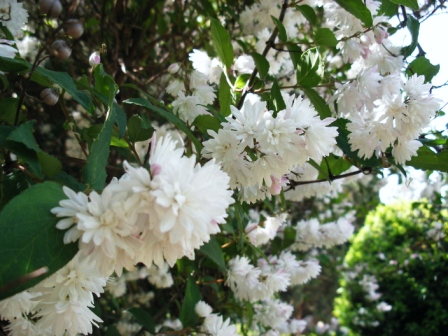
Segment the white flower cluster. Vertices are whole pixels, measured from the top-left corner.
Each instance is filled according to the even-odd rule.
[[[272,256],[267,259],[258,259],[258,267],[253,266],[248,258],[244,256],[238,256],[230,260],[226,284],[234,293],[237,298],[252,302],[270,299],[277,292],[286,290],[288,286],[302,284],[317,276],[320,272],[321,268],[319,264],[315,261],[298,261],[291,252],[283,252],[278,256]]]
[[[222,316],[218,314],[212,314],[212,308],[208,304],[203,301],[199,301],[195,307],[195,311],[198,316],[204,319],[203,323],[200,329],[204,334],[200,333],[197,335],[204,336],[208,335],[215,336],[237,336],[238,334],[237,329],[235,325],[230,324],[230,319],[227,319],[224,321]]]
[[[254,318],[254,323],[255,323],[266,328],[270,328],[269,333],[264,335],[276,335],[291,334],[295,335],[298,333],[303,332],[307,325],[306,320],[290,319],[294,309],[291,305],[276,299],[269,299],[254,305],[254,309],[255,313]]]
[[[335,119],[329,118],[321,120],[309,101],[293,96],[289,96],[286,103],[286,109],[276,112],[267,110],[265,102],[253,102],[246,100],[241,110],[231,106],[232,115],[226,118],[227,122],[222,123],[223,128],[216,132],[211,130],[207,133],[213,138],[204,142],[202,155],[207,158],[215,158],[223,167],[230,177],[230,187],[240,190],[240,197],[247,202],[253,202],[271,195],[278,195],[287,182],[285,176],[296,166],[301,166],[311,158],[318,161],[324,156],[328,155],[336,143],[337,128],[327,126]]]
[[[331,222],[321,225],[318,219],[314,218],[307,220],[303,220],[298,222],[295,228],[296,232],[296,241],[291,247],[292,250],[306,251],[314,247],[324,247],[329,248],[336,245],[342,244],[347,241],[354,231],[354,227],[351,223],[354,219],[353,213],[349,213],[344,217],[338,218],[335,222]]]
[[[215,57],[212,61],[204,51],[195,50],[190,55],[190,59],[193,63],[193,66],[196,70],[187,75],[180,68],[177,64],[172,65],[169,70],[172,74],[179,77],[171,81],[166,90],[170,95],[177,98],[172,103],[174,112],[184,121],[190,124],[194,121],[197,116],[201,115],[210,114],[203,105],[212,105],[216,97],[213,87],[207,83],[219,83],[219,79],[222,71],[222,65]],[[189,78],[188,82],[185,78]]]
[[[247,225],[245,229],[245,233],[249,240],[253,245],[258,247],[267,243],[275,237],[279,228],[285,223],[287,215],[283,213],[273,217],[268,215],[264,213],[261,214],[254,210],[250,208],[249,213],[251,220]],[[261,220],[261,215],[265,218],[262,222]]]
[[[210,235],[220,231],[219,224],[224,223],[227,216],[226,209],[233,202],[232,193],[228,188],[229,178],[213,160],[201,166],[195,162],[195,157],[184,157],[182,148],[176,148],[176,144],[169,135],[156,142],[154,137],[150,161],[151,172],[142,167],[136,168],[125,162],[124,166],[127,173],[119,180],[114,180],[99,194],[94,191],[88,195],[74,192],[64,186],[64,191],[69,198],[60,202],[60,206],[51,210],[55,215],[62,218],[56,226],[60,229],[69,229],[63,238],[66,243],[78,241],[81,253],[92,256],[103,276],[109,276],[115,271],[119,276],[124,269],[131,270],[139,261],[148,266],[154,263],[164,270],[164,260],[171,266],[180,258],[184,256],[194,259],[194,251],[210,239]]]
[[[100,274],[91,258],[81,258],[79,252],[67,265],[34,287],[0,302],[0,315],[11,322],[7,327],[11,335],[72,335],[92,333],[92,324],[98,327],[97,322],[103,321],[89,309],[93,306],[94,294],[99,297],[106,285],[107,278]]]
[[[351,72],[355,75],[352,80],[344,84],[336,83],[337,90],[329,102],[337,102],[338,111],[341,116],[348,118],[351,122],[346,126],[350,132],[349,141],[354,151],[359,150],[359,156],[367,159],[372,157],[375,151],[380,155],[390,147],[396,163],[402,164],[417,154],[417,150],[422,144],[416,140],[423,128],[427,126],[440,106],[440,102],[430,94],[431,84],[424,84],[424,77],[415,75],[404,82],[400,75],[403,64],[403,57],[400,53],[400,48],[394,47],[388,39],[387,29],[382,23],[387,22],[387,17],[376,16],[380,5],[380,1],[368,0],[366,5],[374,18],[374,26],[373,30],[364,31],[361,21],[346,11],[334,2],[327,2],[324,7],[328,25],[335,30],[336,37],[341,41],[337,47],[342,50],[343,61],[353,63]]]

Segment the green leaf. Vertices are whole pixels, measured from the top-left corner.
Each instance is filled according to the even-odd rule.
[[[372,26],[373,25],[373,21],[371,13],[365,4],[362,0],[336,0],[334,1],[347,11],[363,22],[364,26],[368,28]]]
[[[128,312],[136,318],[137,322],[143,326],[146,330],[152,334],[155,334],[156,323],[149,312],[142,308],[132,308],[127,310]]]
[[[424,146],[420,147],[417,152],[417,156],[412,157],[411,160],[406,162],[405,164],[413,167],[417,169],[426,170],[431,170],[444,172],[448,172],[448,150],[444,150],[437,154],[428,147],[424,145]]]
[[[0,122],[4,122],[13,125],[15,121],[16,111],[17,113],[18,100],[20,99],[9,97],[11,98],[6,98],[0,99],[0,105],[2,109],[0,113]],[[19,121],[19,125],[24,119],[24,117],[22,111],[20,111]]]
[[[31,69],[31,64],[22,59],[14,59],[0,56],[0,71],[9,72],[20,72],[22,71]]]
[[[315,36],[315,43],[320,46],[323,46],[332,47],[336,46],[338,42],[334,34],[330,29],[326,28],[321,28],[316,31]]]
[[[286,105],[282,96],[281,93],[277,80],[274,79],[273,84],[271,90],[271,99],[275,111],[274,116],[275,117],[277,113],[278,112],[286,108]]]
[[[353,165],[342,157],[339,157],[332,154],[328,155],[330,156],[324,158],[322,161],[320,166],[322,170],[323,170],[327,172],[326,174],[319,174],[318,179],[329,178],[328,169],[332,176],[337,176],[346,171]]]
[[[129,144],[123,139],[117,138],[116,136],[112,136],[111,139],[110,146],[118,147],[123,148],[129,148]]]
[[[35,285],[64,266],[74,257],[78,250],[76,243],[65,245],[63,241],[64,232],[55,228],[59,219],[49,211],[59,205],[59,201],[66,198],[59,184],[52,182],[46,182],[29,188],[11,200],[4,208],[0,214],[0,272],[0,300],[22,291]],[[46,266],[49,270],[43,275],[30,279],[24,278],[29,274]]]
[[[288,37],[287,36],[286,30],[283,24],[280,20],[275,17],[271,15],[271,18],[276,26],[278,30],[278,37],[281,42],[287,42]]]
[[[106,98],[103,102],[106,106],[110,107],[111,106],[116,94],[118,91],[118,86],[110,75],[105,72],[104,73],[103,64],[99,64],[94,68],[95,90]]]
[[[232,66],[234,57],[233,49],[230,38],[229,34],[226,29],[222,26],[220,22],[216,19],[211,18],[211,29],[213,44],[217,52],[218,56],[222,62],[228,69]]]
[[[313,167],[319,172],[319,176],[321,176],[321,178],[325,178],[325,179],[329,180],[329,173],[327,167],[321,163],[320,165],[312,159],[310,158],[308,161],[309,164]]]
[[[249,74],[242,74],[236,78],[235,83],[234,85],[235,89],[240,90],[244,89],[244,88],[249,80],[249,79],[251,75]]]
[[[200,251],[216,264],[217,264],[220,271],[225,272],[226,270],[226,266],[225,264],[223,252],[221,247],[218,243],[215,237],[211,237],[210,241],[204,245],[200,248]]]
[[[320,54],[316,48],[312,48],[305,51],[301,56],[300,62],[297,66],[297,84],[303,87],[313,87],[318,85],[322,79],[324,74],[324,65],[321,58]]]
[[[294,68],[297,68],[298,64],[300,64],[302,53],[302,49],[295,43],[287,43],[286,45],[290,56],[294,66]]]
[[[309,21],[311,25],[316,25],[317,21],[317,17],[315,11],[311,6],[307,5],[299,5],[301,6],[296,6],[296,9],[301,12],[304,17]]]
[[[429,60],[423,56],[420,56],[410,63],[407,69],[407,73],[410,77],[414,74],[421,75],[425,76],[425,82],[431,82],[432,78],[437,75],[440,69],[440,65],[435,65],[431,64]]]
[[[79,103],[85,110],[92,114],[95,112],[95,108],[89,96],[84,92],[78,90],[73,80],[67,73],[63,72],[58,72],[46,69],[41,67],[37,67],[35,71],[39,74],[45,77],[51,81],[57,84],[69,94],[73,97],[73,99]]]
[[[33,127],[36,121],[32,120],[21,124],[14,130],[10,133],[7,139],[8,141],[12,141],[24,144],[28,148],[34,151],[41,151],[34,137],[33,132]]]
[[[194,325],[199,318],[195,312],[195,306],[201,299],[201,294],[198,286],[192,276],[189,276],[188,279],[185,294],[183,301],[179,318],[181,320],[183,327],[188,327]]]
[[[112,112],[116,115],[116,121],[118,128],[119,133],[119,137],[122,138],[126,130],[127,124],[127,118],[126,114],[121,106],[116,103],[113,103],[111,108]]]
[[[319,95],[317,91],[312,88],[302,88],[303,91],[315,108],[317,112],[318,112],[321,119],[324,119],[328,117],[331,117],[331,111],[328,105],[323,98]]]
[[[130,142],[135,143],[135,142],[148,140],[151,137],[154,130],[152,127],[147,129],[139,115],[134,115],[128,119],[127,126],[128,137],[130,141]]]
[[[109,114],[108,118],[105,122],[103,127],[100,132],[97,139],[93,143],[91,147],[86,166],[84,168],[83,173],[85,181],[90,187],[100,192],[105,186],[107,177],[106,168],[110,151],[110,145],[113,127],[116,119],[116,115],[112,109]]]
[[[25,190],[29,187],[29,182],[27,178],[26,174],[21,171],[14,171],[7,174],[0,174],[0,210],[13,198]]]
[[[405,58],[412,54],[412,53],[415,49],[417,47],[418,41],[419,32],[420,24],[418,20],[413,17],[409,15],[408,14],[407,21],[407,27],[411,34],[412,40],[410,45],[405,47],[401,49],[401,53],[404,57]]]
[[[397,14],[398,12],[398,5],[394,3],[389,0],[383,0],[379,9],[378,12],[379,15],[384,15],[388,17],[391,17]]]
[[[229,116],[231,113],[230,107],[232,103],[232,94],[230,85],[228,83],[224,73],[222,73],[221,76],[218,91],[218,99],[219,101],[221,114],[225,117]]]
[[[221,125],[218,119],[212,116],[208,115],[200,115],[195,118],[195,119],[192,126],[196,126],[202,133],[207,134],[207,130],[214,130],[216,133],[221,127]]]
[[[203,146],[196,138],[192,133],[185,123],[172,113],[161,108],[157,107],[153,105],[147,100],[143,98],[132,98],[123,102],[129,104],[133,104],[145,107],[155,112],[160,116],[172,123],[181,130],[185,133],[190,140],[195,146],[198,154],[201,152]]]
[[[60,173],[62,169],[62,165],[60,161],[53,156],[45,152],[41,151],[40,150],[37,154],[38,158],[42,171],[43,174],[51,178]]]
[[[415,11],[417,11],[419,8],[418,1],[416,0],[390,0],[391,2],[399,5],[403,5],[410,8]]]
[[[265,78],[269,71],[270,65],[266,58],[260,54],[255,52],[251,53],[251,55],[254,60],[256,67],[260,75],[260,78],[263,80]]]

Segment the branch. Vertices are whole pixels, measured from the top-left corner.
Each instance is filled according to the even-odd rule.
[[[245,89],[237,105],[237,108],[240,109],[243,103],[248,92],[250,92],[253,86],[258,72],[257,68],[255,68],[252,73],[245,87]],[[279,28],[275,27],[270,37],[266,43],[266,47],[263,51],[262,56],[265,57],[269,51],[274,45],[275,40],[278,34],[278,29]],[[283,0],[281,11],[279,16],[279,20],[281,23],[284,19],[286,11],[288,7],[288,0]]]

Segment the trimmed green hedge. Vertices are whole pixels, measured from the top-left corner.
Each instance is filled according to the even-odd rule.
[[[365,225],[355,237],[345,259],[346,269],[340,282],[340,296],[335,299],[335,315],[340,319],[340,323],[350,329],[350,335],[375,336],[379,335],[386,336],[407,335],[405,336],[446,335],[448,328],[448,241],[446,237],[437,241],[428,237],[428,231],[441,224],[446,235],[448,212],[443,205],[433,205],[423,202],[421,203],[401,203],[390,206],[381,205],[367,216]],[[367,298],[366,288],[361,284],[363,279],[375,279],[378,286],[372,293],[382,293],[380,298]],[[393,307],[390,311],[382,311],[376,308],[382,301]]]

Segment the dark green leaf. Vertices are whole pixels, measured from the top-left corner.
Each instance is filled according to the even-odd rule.
[[[143,326],[149,332],[153,334],[155,334],[155,330],[156,324],[151,315],[149,312],[142,308],[132,308],[127,310],[128,312],[136,318],[137,322]]]
[[[411,160],[406,162],[405,164],[413,167],[417,169],[426,170],[431,170],[444,172],[448,172],[448,150],[444,150],[440,153],[436,153],[426,146],[421,146],[417,152],[417,156],[412,157]]]
[[[215,132],[219,132],[218,131],[221,127],[220,123],[218,119],[212,116],[208,115],[198,115],[200,116],[196,117],[193,123],[194,126],[198,127],[198,128],[202,133],[207,134],[207,130],[214,130]]]
[[[280,20],[273,16],[271,16],[272,19],[276,26],[278,30],[278,37],[281,42],[287,42],[288,37],[287,36],[286,30],[284,26]]]
[[[312,166],[319,172],[319,176],[321,176],[321,178],[329,179],[329,174],[328,170],[326,166],[322,164],[320,165],[313,160],[314,159],[310,159],[309,158],[308,163]]]
[[[29,187],[29,182],[25,173],[21,171],[14,171],[8,174],[0,174],[0,210],[13,198]]]
[[[92,188],[100,192],[105,186],[107,175],[106,168],[110,151],[110,145],[113,127],[117,116],[112,108],[104,125],[97,138],[91,146],[89,155],[87,159],[87,163],[83,171],[84,178],[87,184]]]
[[[111,139],[110,146],[125,148],[129,148],[129,144],[123,139],[117,138],[116,136],[112,136]]]
[[[301,49],[297,44],[293,43],[287,43],[286,45],[290,56],[294,66],[294,68],[297,68],[298,64],[300,64],[302,54],[302,50]]]
[[[37,67],[36,72],[41,75],[53,82],[56,83],[69,94],[73,97],[74,100],[81,104],[82,107],[92,114],[94,113],[95,109],[91,99],[86,93],[78,90],[73,80],[67,73],[63,72],[58,72],[46,69],[41,67]]]
[[[104,335],[107,336],[121,336],[121,335],[117,329],[114,325],[109,325],[106,330]]]
[[[153,128],[145,128],[142,121],[141,117],[138,115],[133,115],[132,117],[128,119],[127,128],[128,135],[130,142],[135,143],[135,142],[148,140],[151,137],[154,130]]]
[[[28,121],[20,125],[14,130],[10,133],[7,139],[8,141],[12,141],[24,144],[28,148],[34,151],[41,151],[34,137],[33,131],[33,127],[35,122],[33,119],[32,121]]]
[[[31,64],[22,59],[14,59],[0,56],[0,71],[9,72],[20,72],[24,70],[27,70],[31,69]]]
[[[300,62],[297,66],[297,84],[303,87],[313,87],[318,85],[322,79],[324,74],[324,65],[321,58],[320,54],[316,48],[312,48],[307,50],[301,55]]]
[[[317,21],[317,17],[314,9],[308,5],[299,5],[301,6],[296,6],[296,9],[301,12],[304,17],[309,21],[311,25],[316,25]]]
[[[49,211],[59,205],[59,201],[66,198],[59,184],[52,182],[46,182],[29,188],[11,200],[4,208],[0,214],[0,272],[0,300],[31,287],[58,270],[68,263],[78,251],[77,244],[64,245],[63,240],[64,232],[55,228],[59,219]],[[41,276],[21,282],[26,275],[47,266],[48,272]]]
[[[318,112],[321,119],[324,119],[328,117],[331,117],[331,111],[328,105],[322,97],[312,88],[302,88],[303,91],[315,108],[317,112]]]
[[[270,66],[269,63],[265,57],[258,53],[254,52],[250,54],[254,60],[256,67],[260,75],[260,78],[263,80],[265,78],[269,71]]]
[[[84,184],[79,182],[72,176],[63,171],[61,171],[56,175],[52,177],[52,180],[57,181],[62,184],[70,188],[76,192],[84,191],[87,188]]]
[[[372,26],[373,25],[373,21],[371,13],[365,4],[362,0],[336,0],[334,1],[347,11],[363,22],[364,26],[368,28]]]
[[[157,107],[153,105],[147,100],[143,98],[132,98],[123,102],[129,104],[133,104],[145,107],[156,113],[160,116],[172,123],[181,130],[185,133],[190,140],[195,146],[198,154],[201,152],[203,146],[202,145],[191,132],[185,123],[172,113],[164,109]]]
[[[330,29],[326,28],[321,28],[316,31],[315,36],[315,43],[320,46],[323,46],[332,47],[336,46],[338,42],[334,34]]]
[[[286,108],[286,105],[282,96],[281,93],[278,83],[275,79],[274,81],[271,90],[271,101],[273,102],[275,113],[274,112],[274,117],[276,116],[277,112],[278,112]]]
[[[428,59],[423,56],[420,56],[410,63],[407,70],[408,75],[411,76],[414,74],[421,75],[425,76],[425,82],[431,82],[432,78],[437,75],[440,69],[440,65],[432,65]]]
[[[218,99],[219,101],[221,114],[225,117],[229,116],[231,113],[230,107],[232,103],[232,94],[230,85],[228,83],[224,73],[221,74],[220,82],[218,90]]]
[[[234,57],[232,44],[231,43],[229,34],[226,29],[222,26],[220,22],[216,19],[211,18],[211,29],[213,44],[221,61],[228,69],[232,66]]]
[[[401,49],[401,53],[404,57],[405,58],[412,54],[412,53],[415,49],[417,47],[418,41],[419,32],[420,24],[418,20],[413,17],[409,15],[408,14],[407,21],[407,27],[411,34],[412,40],[411,44]]]
[[[226,269],[223,252],[221,247],[217,242],[215,237],[211,237],[210,241],[204,245],[200,248],[200,251],[215,263],[219,266],[219,270],[224,272]]]
[[[1,111],[0,114],[0,122],[4,122],[10,124],[10,125],[14,124],[17,110],[18,102],[19,99],[10,97],[11,98],[4,98],[0,100]],[[20,111],[19,123],[23,121],[24,117],[23,118],[23,113]]]
[[[112,112],[116,115],[116,121],[118,128],[119,133],[119,137],[122,138],[126,130],[127,124],[127,118],[126,114],[122,108],[121,107],[121,106],[116,103],[112,103],[112,107],[111,108]]]
[[[419,8],[418,1],[416,0],[390,0],[391,2],[399,5],[403,5],[410,8],[415,11],[417,11]]]
[[[62,166],[61,162],[53,156],[49,154],[42,151],[38,151],[37,154],[42,171],[43,174],[51,178],[61,172]]]
[[[183,301],[179,318],[181,320],[183,327],[193,326],[199,318],[195,312],[195,306],[201,299],[201,294],[195,280],[192,276],[189,276],[188,279],[185,294]]]

